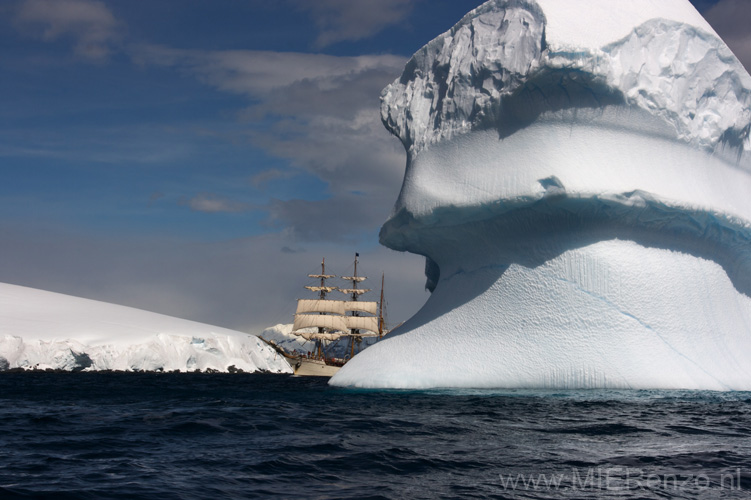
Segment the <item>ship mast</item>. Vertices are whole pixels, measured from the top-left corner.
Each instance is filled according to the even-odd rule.
[[[357,285],[358,281],[357,268],[359,253],[355,253],[354,270],[352,280],[352,289],[353,289],[351,298],[353,302],[357,302],[358,298]],[[357,338],[354,336],[350,336],[350,360],[354,355],[354,349]],[[352,316],[360,316],[357,310],[352,311]],[[359,332],[357,329],[350,329],[351,333],[355,334]]]
[[[322,258],[321,271],[320,280],[321,278],[320,285],[320,300],[324,300],[326,295],[325,280],[328,277],[325,273],[325,258]]]
[[[320,287],[305,287],[313,291],[319,291],[319,296],[320,300],[325,300],[327,293],[336,287],[326,287],[326,279],[336,277],[333,275],[327,275],[325,271],[325,258],[322,258],[321,269],[321,274],[317,275],[308,275],[312,278],[320,278]],[[318,359],[322,357],[322,335],[325,331],[324,327],[318,325],[318,331],[319,335],[315,340],[315,346],[314,353],[316,358]],[[326,314],[323,312],[319,312],[320,315]]]
[[[326,294],[325,281],[326,277],[325,272],[325,257],[322,258],[320,281],[320,299],[325,301]],[[321,357],[322,345],[322,340],[317,337],[315,347],[315,355],[317,359]],[[321,334],[324,332],[324,328],[319,326],[318,329],[318,333]]]
[[[379,304],[378,327],[378,338],[379,340],[383,337],[384,323],[383,311],[384,301],[384,285],[385,273],[382,273],[382,278],[380,299]]]
[[[349,334],[349,350],[350,360],[354,355],[355,345],[362,342],[360,330],[363,328],[376,334],[377,326],[377,321],[372,321],[367,317],[361,317],[361,312],[376,313],[376,302],[358,302],[360,295],[371,290],[368,289],[358,288],[358,283],[368,279],[358,275],[357,269],[359,253],[355,253],[354,270],[353,276],[342,276],[342,280],[352,281],[352,287],[348,289],[340,288],[339,291],[350,296],[350,301],[347,309],[351,312],[351,316],[348,316]]]
[[[353,283],[351,288],[338,287],[327,284],[327,280],[337,276],[326,274],[325,259],[321,262],[321,274],[308,274],[310,278],[317,278],[321,282],[304,287],[316,293],[317,299],[298,299],[292,333],[308,340],[315,340],[314,356],[319,359],[323,359],[325,342],[335,341],[344,336],[349,337],[348,352],[350,358],[354,356],[355,346],[361,344],[363,336],[374,337],[378,336],[383,327],[378,316],[378,302],[358,300],[360,295],[371,290],[359,287],[359,283],[368,278],[358,275],[358,254],[355,254],[354,276],[342,276],[341,279]],[[327,296],[334,289],[348,296],[346,300],[329,300]],[[314,333],[309,330],[314,327],[318,330]]]

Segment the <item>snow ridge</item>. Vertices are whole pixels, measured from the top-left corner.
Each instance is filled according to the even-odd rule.
[[[12,369],[53,369],[73,371],[117,370],[122,371],[208,371],[227,372],[232,371],[290,373],[291,369],[281,356],[255,336],[235,331],[121,306],[13,285],[0,283],[0,371]]]

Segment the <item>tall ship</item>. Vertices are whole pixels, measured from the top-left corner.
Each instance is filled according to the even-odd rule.
[[[314,341],[313,349],[306,354],[287,358],[296,375],[307,376],[332,376],[361,349],[365,339],[380,338],[384,335],[383,304],[383,275],[381,283],[381,302],[361,300],[361,296],[372,290],[362,287],[367,277],[358,275],[358,262],[359,254],[355,254],[353,275],[338,277],[347,284],[342,287],[331,285],[332,280],[337,279],[336,275],[326,273],[325,259],[322,260],[320,274],[310,274],[309,277],[318,280],[315,285],[304,286],[318,296],[314,299],[299,299],[297,305],[292,333],[309,341]],[[346,340],[346,350],[338,349],[339,357],[332,356],[330,347]],[[328,297],[333,291],[344,295],[344,299],[332,299]]]

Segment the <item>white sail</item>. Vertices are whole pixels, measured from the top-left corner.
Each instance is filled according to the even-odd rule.
[[[366,277],[361,277],[357,276],[347,277],[342,276],[341,279],[344,280],[348,281],[361,282],[366,280],[368,278]]]
[[[293,327],[293,333],[303,328],[316,327],[342,331],[348,329],[344,316],[325,315],[315,314],[296,314]]]
[[[361,338],[368,337],[377,337],[379,333],[373,332],[361,332],[363,333],[353,334],[347,334],[348,336],[357,337],[363,337]]]
[[[344,307],[345,311],[354,311],[365,312],[373,315],[377,314],[378,303],[369,301],[346,301]]]
[[[370,289],[345,289],[339,288],[338,290],[343,293],[348,294],[355,294],[359,295],[370,291]]]
[[[299,299],[296,314],[309,313],[331,313],[340,315],[344,315],[346,310],[353,310],[351,309],[345,309],[348,302],[339,300],[321,300]]]
[[[319,274],[309,274],[308,277],[312,278],[325,279],[329,279],[337,277],[335,275]]]
[[[314,340],[316,339],[332,341],[337,340],[342,336],[342,333],[323,333],[313,332],[309,333],[305,332],[295,333],[300,336],[306,340]]]
[[[362,316],[345,316],[346,327],[349,329],[361,329],[368,330],[374,332],[378,332],[378,317]]]
[[[337,290],[337,287],[333,287],[323,286],[324,287],[318,286],[305,286],[305,288],[315,292],[325,291],[325,292],[329,293],[332,291]]]

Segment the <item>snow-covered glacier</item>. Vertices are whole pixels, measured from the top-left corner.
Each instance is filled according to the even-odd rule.
[[[26,369],[54,369],[76,371],[118,370],[127,371],[230,371],[292,373],[289,364],[274,350],[255,336],[235,331],[127,307],[14,285],[0,283],[0,371],[17,368]]]
[[[394,209],[381,231],[381,243],[393,249],[425,255],[427,286],[433,293],[423,308],[395,332],[357,356],[330,380],[333,385],[409,388],[442,387],[551,388],[664,388],[751,390],[751,77],[688,0],[491,0],[466,15],[457,25],[422,48],[408,62],[402,76],[382,92],[382,118],[386,127],[402,141],[408,155],[405,179]]]

